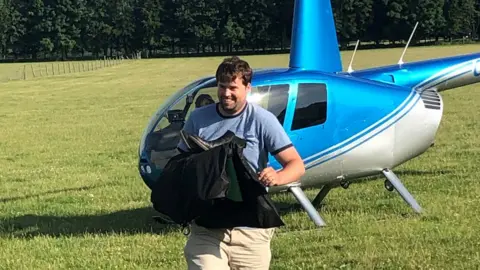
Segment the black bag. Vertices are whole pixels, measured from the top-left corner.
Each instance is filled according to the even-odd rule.
[[[188,152],[179,154],[169,160],[152,189],[151,197],[151,201],[155,210],[167,216],[174,222],[178,224],[185,225],[189,223],[194,219],[207,212],[212,205],[214,199],[225,198],[229,182],[225,169],[227,157],[227,148],[220,145],[207,150],[199,150],[202,146],[196,145]]]
[[[186,134],[182,131],[180,136],[190,150],[186,153],[182,153],[170,159],[152,188],[151,201],[155,210],[171,219],[175,223],[185,226],[195,219],[201,222],[207,220],[206,226],[213,227],[224,227],[247,226],[268,228],[284,225],[273,204],[268,197],[262,184],[255,180],[257,176],[251,169],[243,157],[242,151],[246,144],[245,141],[235,136],[230,130],[217,140],[211,141],[205,141],[197,136]],[[235,191],[240,193],[238,197],[230,194]],[[238,179],[238,184],[234,185],[236,181],[231,181]]]

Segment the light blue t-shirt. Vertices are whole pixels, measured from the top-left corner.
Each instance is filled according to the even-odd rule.
[[[246,147],[243,152],[243,154],[254,171],[258,173],[266,167],[268,162],[268,153],[275,155],[281,151],[291,146],[292,143],[279,121],[272,113],[256,104],[247,102],[247,104],[242,112],[234,116],[225,116],[221,114],[217,107],[216,103],[197,108],[191,113],[185,124],[184,129],[187,133],[196,135],[207,141],[214,140],[222,136],[229,130],[235,133],[236,136],[246,140]],[[182,140],[178,146],[181,150],[187,150]]]

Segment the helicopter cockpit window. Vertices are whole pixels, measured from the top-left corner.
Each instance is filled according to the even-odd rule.
[[[321,83],[300,83],[298,86],[297,100],[294,114],[293,119],[291,130],[295,130],[317,125],[322,124],[326,121],[327,113],[327,98],[326,85]]]
[[[175,123],[181,123],[185,120],[183,116],[185,114],[183,113],[187,103],[185,99],[181,99],[180,101],[173,106],[166,112],[158,123],[154,130],[154,132],[156,132],[165,128]]]
[[[196,99],[195,103],[195,107],[198,108],[211,104],[215,103],[215,101],[210,94],[200,94]]]
[[[183,98],[177,98],[176,104],[168,104],[169,110],[163,110],[157,117],[157,122],[152,132],[147,134],[145,138],[145,152],[152,163],[158,168],[163,168],[170,158],[178,153],[177,146],[180,140],[180,133],[191,112],[196,108],[217,102],[217,89],[215,79],[209,83],[204,85],[200,88],[196,89],[197,85],[191,88],[185,88]]]
[[[194,109],[210,104],[218,102],[217,93],[217,89],[216,84],[212,83],[198,90],[193,93],[188,94],[185,98],[180,99],[177,103],[172,106],[168,112],[167,111],[155,128],[154,131],[160,130],[174,123],[184,123]]]
[[[217,86],[215,85],[208,85],[210,86],[201,89],[196,93],[195,98],[194,105],[195,103],[195,108],[203,107],[203,106],[211,104],[216,103],[218,102],[217,91]]]
[[[252,87],[251,95],[248,98],[249,102],[257,103],[261,106],[274,114],[277,118],[281,124],[283,124],[285,116],[288,101],[289,89],[289,84],[281,84],[277,85],[272,85]]]

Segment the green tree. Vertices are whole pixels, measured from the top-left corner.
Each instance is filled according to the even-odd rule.
[[[146,0],[144,1],[136,0],[133,13],[134,17],[135,25],[134,37],[132,46],[136,52],[137,51],[147,50],[150,54],[153,50],[163,46],[164,40],[164,36],[162,32],[162,26],[161,16],[164,15],[163,4],[163,0]]]
[[[43,46],[53,50],[61,55],[62,59],[66,59],[68,55],[77,44],[80,39],[82,18],[86,12],[85,9],[85,0],[44,0],[53,10],[51,19],[52,21],[52,26],[49,34],[51,41],[45,41],[46,46]],[[50,44],[54,47],[52,49]]]
[[[478,39],[480,36],[480,0],[477,0],[476,6],[475,10],[476,18],[474,22],[474,32],[473,30],[474,35],[471,37],[474,39]]]
[[[7,53],[7,47],[6,42],[7,44],[7,38],[6,33],[7,35],[7,30],[11,24],[9,17],[9,14],[8,7],[4,0],[1,0],[0,3],[0,56],[8,54]]]
[[[413,0],[412,5],[413,21],[420,22],[415,36],[416,39],[424,39],[433,37],[437,39],[441,36],[445,27],[446,22],[443,13],[444,4],[445,0]]]
[[[444,14],[446,21],[446,26],[444,31],[445,35],[449,38],[462,38],[466,36],[471,37],[475,30],[475,21],[477,14],[476,9],[476,5],[478,4],[476,0],[445,0]]]
[[[114,26],[112,30],[112,36],[115,47],[117,54],[123,51],[123,54],[131,54],[133,50],[132,43],[134,37],[135,25],[133,15],[133,0],[109,0],[109,10],[112,14],[111,18]]]
[[[30,55],[35,60],[40,52],[49,53],[53,50],[51,38],[51,32],[54,25],[52,19],[54,15],[54,11],[51,6],[45,5],[44,1],[40,0],[32,0],[28,1],[15,1],[15,8],[21,15],[20,24],[24,25],[25,33],[19,40],[17,44],[22,50],[23,54]]]
[[[332,2],[332,7],[334,10],[335,20],[338,34],[338,38],[344,45],[350,41],[358,39],[365,39],[368,26],[372,23],[374,12],[373,8],[374,0],[336,0]]]
[[[110,11],[108,0],[88,0],[86,3],[84,12],[82,17],[80,20],[81,29],[79,41],[77,45],[82,47],[82,51],[87,50],[91,51],[97,58],[102,50],[105,57],[111,49],[114,40],[112,34],[114,26],[112,15]]]

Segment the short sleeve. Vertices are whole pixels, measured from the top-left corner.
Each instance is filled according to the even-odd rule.
[[[195,133],[194,123],[193,116],[193,112],[187,119],[183,128],[183,129],[186,133],[193,134]],[[189,150],[183,141],[184,140],[180,140],[179,144],[177,146],[178,149],[184,152],[186,152]]]
[[[267,150],[270,154],[275,155],[288,148],[293,145],[289,137],[283,127],[278,120],[273,114],[268,114],[268,116],[264,118],[264,123],[261,122],[264,139],[265,146]]]

